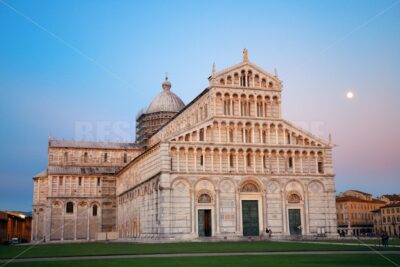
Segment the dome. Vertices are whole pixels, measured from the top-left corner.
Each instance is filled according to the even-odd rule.
[[[163,90],[160,94],[156,96],[150,104],[146,112],[146,113],[165,112],[179,112],[185,105],[181,99],[176,95],[172,92],[170,91],[171,85],[171,84],[168,80],[168,78],[166,78],[162,85]]]

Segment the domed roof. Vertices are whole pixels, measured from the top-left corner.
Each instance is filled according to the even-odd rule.
[[[162,85],[163,90],[160,94],[156,96],[150,104],[146,112],[147,113],[164,112],[162,111],[169,112],[179,112],[185,105],[181,99],[176,95],[174,93],[170,91],[171,85],[171,84],[168,80],[168,78],[166,78]]]

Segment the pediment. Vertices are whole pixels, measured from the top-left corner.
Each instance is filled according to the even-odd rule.
[[[277,74],[272,74],[266,71],[260,67],[249,61],[244,61],[240,63],[228,68],[218,72],[214,72],[212,76],[209,78],[211,85],[218,86],[233,86],[270,89],[280,90],[282,86],[282,82],[277,76]],[[242,77],[246,77],[245,84],[242,84]]]

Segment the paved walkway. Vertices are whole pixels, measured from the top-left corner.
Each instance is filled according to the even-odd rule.
[[[298,240],[294,240],[290,241],[277,241],[280,242],[286,242],[299,243],[318,244],[338,245],[357,246],[377,247],[384,247],[380,244],[374,243],[366,243],[362,242],[362,241],[358,243],[354,242],[355,243],[345,242],[341,242],[339,239],[336,243],[336,241],[328,242],[316,241]],[[387,247],[391,248],[391,247],[395,248],[399,248],[400,246],[400,245],[390,245]]]
[[[264,256],[277,255],[344,255],[355,254],[359,255],[370,254],[375,254],[378,252],[372,251],[294,251],[290,252],[238,252],[216,253],[187,253],[165,254],[151,254],[129,255],[119,255],[97,256],[82,256],[60,257],[54,257],[32,258],[9,260],[0,260],[2,264],[9,262],[17,263],[30,262],[39,262],[62,261],[87,260],[119,259],[124,259],[147,258],[158,258],[181,257],[193,257],[216,256],[251,256],[260,255]],[[392,254],[400,255],[400,251],[379,251],[379,254]]]

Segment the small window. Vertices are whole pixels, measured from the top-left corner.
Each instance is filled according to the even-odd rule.
[[[108,160],[108,153],[105,153],[104,156],[104,162],[107,162]]]
[[[63,185],[63,176],[60,176],[59,179],[59,184],[60,186]]]
[[[229,132],[229,140],[230,142],[234,142],[234,134],[233,129],[230,129]]]
[[[199,134],[199,141],[204,141],[204,129],[202,129],[204,128],[200,129]]]
[[[323,173],[324,172],[323,167],[323,162],[322,161],[318,161],[318,173]]]
[[[289,168],[293,168],[293,159],[294,158],[290,157],[288,159],[288,166]]]
[[[78,180],[78,185],[81,186],[82,184],[82,177],[79,177]]]
[[[234,167],[234,157],[231,153],[229,157],[230,164],[230,167]]]
[[[101,182],[101,178],[99,176],[97,179],[97,186],[100,186]]]
[[[291,144],[291,137],[289,133],[287,135],[287,140],[288,144]]]
[[[123,157],[123,162],[126,163],[127,163],[127,154],[125,153]]]
[[[247,165],[249,167],[251,167],[252,166],[251,155],[249,152],[246,157]]]
[[[92,210],[92,216],[97,216],[98,210],[98,209],[97,205],[93,205]]]
[[[204,158],[202,154],[200,157],[200,166],[203,166],[204,162]]]
[[[83,159],[84,163],[87,163],[88,161],[88,153],[86,152],[84,152]]]
[[[66,213],[69,213],[70,214],[74,212],[74,204],[72,202],[68,202],[66,206]]]
[[[67,163],[68,161],[68,152],[64,152],[64,163]]]

